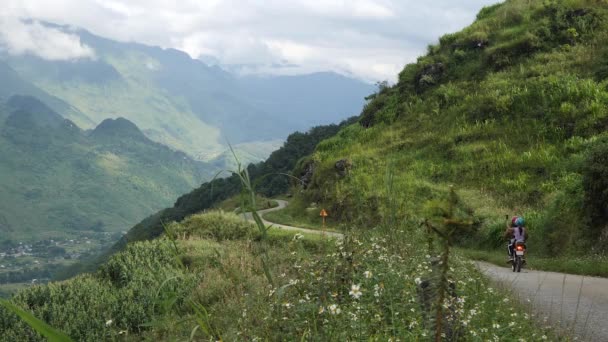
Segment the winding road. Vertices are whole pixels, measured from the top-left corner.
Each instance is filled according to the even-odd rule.
[[[263,214],[267,213],[280,210],[286,207],[288,202],[284,200],[275,200],[278,204],[278,206],[273,208],[262,210],[257,211],[265,225],[274,227],[290,231],[295,231],[305,233],[321,235],[325,234],[330,237],[338,238],[342,238],[343,234],[335,232],[316,230],[297,227],[279,224],[268,221],[263,218]],[[245,213],[243,215],[245,219],[249,221],[253,221],[252,213]]]
[[[513,273],[510,267],[501,267],[483,262],[475,262],[478,269],[489,278],[505,290],[514,294],[525,304],[529,304],[531,311],[556,330],[565,332],[581,341],[608,342],[608,278],[588,277],[561,273],[537,271],[524,268],[521,273]],[[285,208],[289,202],[282,200],[277,200],[279,205],[274,208],[258,211],[265,225],[270,225],[281,229],[313,234],[323,234],[323,231],[301,228],[273,223],[263,219],[263,214]],[[329,236],[337,238],[343,237],[342,233],[330,232],[324,232]],[[248,213],[242,215],[245,219],[253,221],[252,215]]]
[[[477,267],[489,278],[517,296],[524,303],[529,303],[533,312],[540,316],[542,322],[546,318],[547,324],[554,328],[575,336],[584,341],[608,341],[608,278],[588,277],[561,273],[537,271],[525,269],[520,273],[514,273],[510,268],[497,266],[483,262],[476,262]]]

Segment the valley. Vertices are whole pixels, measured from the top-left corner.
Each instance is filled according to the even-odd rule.
[[[62,238],[48,239],[30,242],[17,242],[5,241],[0,248],[0,296],[7,296],[21,288],[46,283],[53,279],[64,268],[85,261],[102,253],[120,238],[121,233],[97,232],[81,232],[69,234],[69,238]]]
[[[372,85],[330,72],[295,76],[241,76],[205,64],[177,50],[110,40],[82,30],[43,22],[44,27],[77,36],[95,51],[95,57],[67,61],[46,59],[32,54],[12,55],[0,47],[0,231],[0,243],[10,245],[18,241],[28,245],[35,245],[48,240],[76,239],[86,233],[97,247],[85,254],[99,254],[121,238],[119,232],[126,231],[137,222],[172,203],[178,196],[191,190],[213,177],[218,171],[236,168],[231,148],[243,163],[260,163],[283,144],[289,132],[308,129],[311,125],[336,121],[357,113]],[[64,262],[41,258],[35,270],[18,265],[10,269],[11,274],[53,274],[72,264],[75,259]],[[13,276],[25,280],[44,277]]]

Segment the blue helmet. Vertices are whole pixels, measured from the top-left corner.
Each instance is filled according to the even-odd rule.
[[[516,222],[514,222],[516,226],[521,227],[525,226],[525,221],[523,217],[519,217],[514,221]]]

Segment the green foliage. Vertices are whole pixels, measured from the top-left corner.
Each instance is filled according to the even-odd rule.
[[[231,213],[226,213],[218,211],[208,213],[192,215],[179,223],[175,223],[171,228],[174,233],[186,239],[190,237],[195,237],[203,239],[209,239],[217,241],[245,239],[251,239],[255,234],[253,227],[249,222],[245,221],[240,217]]]
[[[299,160],[311,153],[319,142],[335,134],[340,128],[353,123],[353,119],[343,121],[340,125],[317,126],[305,133],[296,132],[290,135],[280,149],[272,153],[265,162],[258,164],[251,164],[246,168],[251,178],[251,183],[257,192],[269,197],[287,192],[292,183],[292,179],[289,174]],[[165,209],[145,219],[131,229],[125,238],[114,247],[113,251],[120,250],[129,241],[138,241],[156,237],[163,233],[163,223],[175,221],[181,221],[188,216],[213,207],[225,200],[241,193],[241,180],[236,173],[227,178],[217,178],[210,182],[205,183],[193,191],[178,198],[173,207]],[[295,176],[299,176],[296,172]]]
[[[361,230],[336,241],[282,231],[269,232],[267,241],[258,241],[246,235],[232,241],[223,237],[234,237],[234,227],[239,226],[236,216],[216,212],[190,217],[179,224],[171,224],[166,231],[175,238],[130,244],[125,251],[118,253],[94,275],[80,276],[69,281],[28,288],[12,298],[14,304],[42,318],[51,325],[64,331],[73,339],[81,341],[114,340],[179,340],[191,338],[233,340],[298,340],[303,337],[315,340],[405,339],[426,339],[433,334],[425,301],[438,298],[421,293],[421,282],[434,284],[437,264],[425,248],[416,223],[410,220],[377,230]],[[451,285],[441,301],[448,334],[456,339],[532,338],[555,337],[550,332],[537,328],[531,318],[515,323],[511,313],[523,311],[511,305],[508,299],[494,289],[467,263],[453,255],[446,266],[443,279]],[[1,340],[40,340],[22,321],[0,309]],[[225,229],[228,236],[220,237],[214,232],[212,240],[202,239],[195,234]],[[269,286],[263,275],[267,266],[276,276],[276,284]],[[264,266],[259,258],[264,253],[268,253],[268,265]],[[241,221],[239,225],[251,228],[250,224]],[[393,229],[388,237],[385,229]]]
[[[69,337],[47,325],[47,324],[25,311],[10,303],[0,298],[0,303],[10,311],[18,316],[40,334],[45,337],[48,341],[53,342],[67,342],[72,340]]]
[[[487,18],[494,14],[494,13],[503,5],[498,3],[493,5],[484,7],[480,10],[476,17],[477,20],[482,20]]]
[[[13,304],[29,311],[34,315],[78,341],[96,341],[115,338],[145,331],[148,323],[153,322],[158,315],[165,315],[170,308],[177,307],[186,310],[185,301],[191,293],[196,284],[197,274],[185,274],[178,261],[172,243],[163,239],[151,242],[143,242],[131,245],[123,252],[116,254],[95,274],[79,276],[68,281],[31,287],[16,294],[11,300]],[[29,326],[15,317],[4,312],[0,312],[0,328],[3,332],[0,341],[11,341],[27,339],[40,340]],[[169,308],[163,303],[172,303]]]
[[[554,198],[549,202],[543,215],[542,220],[539,224],[539,229],[537,233],[542,239],[535,242],[535,246],[541,251],[548,255],[555,256],[567,254],[572,255],[582,255],[589,254],[589,247],[593,245],[589,237],[585,235],[588,228],[588,223],[581,209],[583,206],[583,193],[579,176],[571,184],[564,184],[563,188],[553,194]]]
[[[584,165],[582,174],[583,176],[584,202],[592,229],[589,233],[592,239],[600,239],[604,244],[606,237],[605,235],[608,222],[608,142],[604,139],[596,144],[590,151]]]

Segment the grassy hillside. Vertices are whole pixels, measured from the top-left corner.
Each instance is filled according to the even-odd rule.
[[[401,217],[423,217],[426,204],[446,193],[449,185],[454,185],[475,212],[478,229],[469,243],[482,248],[497,248],[502,245],[501,233],[505,224],[505,215],[519,214],[526,217],[532,238],[530,244],[532,252],[550,255],[569,253],[590,254],[608,247],[607,170],[608,84],[605,60],[608,55],[608,9],[598,1],[536,1],[510,0],[482,10],[473,24],[461,31],[441,37],[438,45],[429,45],[427,54],[404,68],[395,86],[383,87],[367,102],[358,123],[343,129],[334,137],[320,143],[308,161],[314,165],[314,176],[298,203],[322,203],[336,220],[362,223],[371,227],[378,222],[377,217],[395,212]],[[346,158],[350,165],[346,172],[337,170],[335,162]]]
[[[213,212],[202,215],[194,215],[178,223],[168,224],[169,235],[155,240],[130,244],[127,249],[115,255],[95,273],[80,276],[64,282],[32,287],[15,295],[10,301],[79,341],[120,340],[269,340],[428,340],[436,334],[451,340],[557,340],[557,336],[546,328],[535,325],[532,314],[492,288],[469,264],[457,258],[450,260],[451,271],[446,274],[452,289],[442,303],[443,330],[434,329],[434,302],[439,298],[436,290],[420,290],[439,280],[437,261],[425,255],[424,244],[414,232],[416,227],[404,223],[391,239],[385,238],[386,231],[351,236],[338,241],[273,230],[264,239],[254,227],[233,214]],[[29,340],[35,341],[43,339],[15,315],[0,306],[0,341]]]
[[[123,231],[138,220],[165,206],[178,195],[193,188],[210,174],[209,166],[192,160],[183,153],[173,151],[146,138],[134,124],[124,119],[106,120],[93,131],[85,132],[35,98],[14,96],[5,104],[0,117],[0,202],[0,243],[10,239],[15,244],[19,241],[29,241],[63,237],[74,232],[112,232]]]

